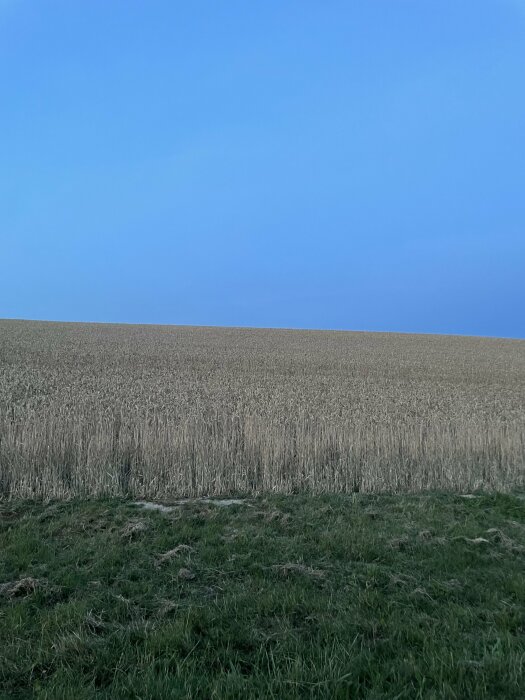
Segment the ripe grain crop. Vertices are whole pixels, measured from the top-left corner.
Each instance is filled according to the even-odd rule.
[[[159,326],[50,323],[0,320],[0,496],[5,499],[22,497],[45,498],[128,494],[151,498],[239,493],[312,491],[317,492],[459,490],[522,488],[525,484],[525,341],[470,337],[341,332]]]

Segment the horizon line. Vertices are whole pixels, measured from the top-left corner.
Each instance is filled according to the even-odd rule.
[[[307,332],[381,334],[404,335],[415,335],[449,337],[471,338],[518,341],[525,341],[525,337],[507,336],[485,335],[462,333],[422,331],[376,330],[339,328],[317,328],[297,326],[263,326],[204,324],[176,323],[141,322],[119,321],[95,321],[73,320],[62,320],[35,318],[0,317],[0,321],[11,321],[31,323],[42,323],[79,325],[136,326],[163,327],[217,329],[248,330],[265,330]]]

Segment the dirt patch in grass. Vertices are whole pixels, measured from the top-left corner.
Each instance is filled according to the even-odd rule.
[[[148,524],[141,520],[137,521],[131,521],[125,525],[123,529],[121,534],[122,538],[132,540],[136,539],[145,532],[148,528]]]
[[[178,578],[182,580],[191,580],[195,579],[195,573],[189,569],[184,567],[180,568],[178,574]]]
[[[36,589],[42,586],[42,582],[40,580],[30,577],[26,577],[18,580],[0,584],[0,594],[9,598],[22,597],[28,596],[36,591]]]
[[[272,569],[281,575],[285,577],[296,574],[303,575],[317,579],[321,579],[325,577],[325,571],[323,571],[301,563],[288,562],[288,563],[274,565]]]
[[[237,505],[244,505],[251,506],[246,499],[226,499],[204,498],[191,498],[178,500],[169,505],[148,501],[136,501],[131,504],[145,509],[158,511],[164,513],[168,513],[172,512],[181,506],[196,504],[210,504],[219,507],[227,507]]]
[[[172,560],[181,556],[186,555],[194,551],[192,547],[186,544],[179,544],[174,548],[158,556],[156,560],[156,564],[159,565]]]

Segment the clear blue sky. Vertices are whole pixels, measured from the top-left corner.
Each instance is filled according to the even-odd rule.
[[[253,0],[204,1],[149,0],[0,0],[0,317],[133,322],[389,330],[525,337],[525,0]]]

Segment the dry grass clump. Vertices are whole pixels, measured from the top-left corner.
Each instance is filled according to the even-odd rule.
[[[0,321],[0,496],[42,498],[130,494],[139,497],[193,496],[270,491],[384,491],[505,489],[525,486],[525,341],[466,337],[364,333]]]

